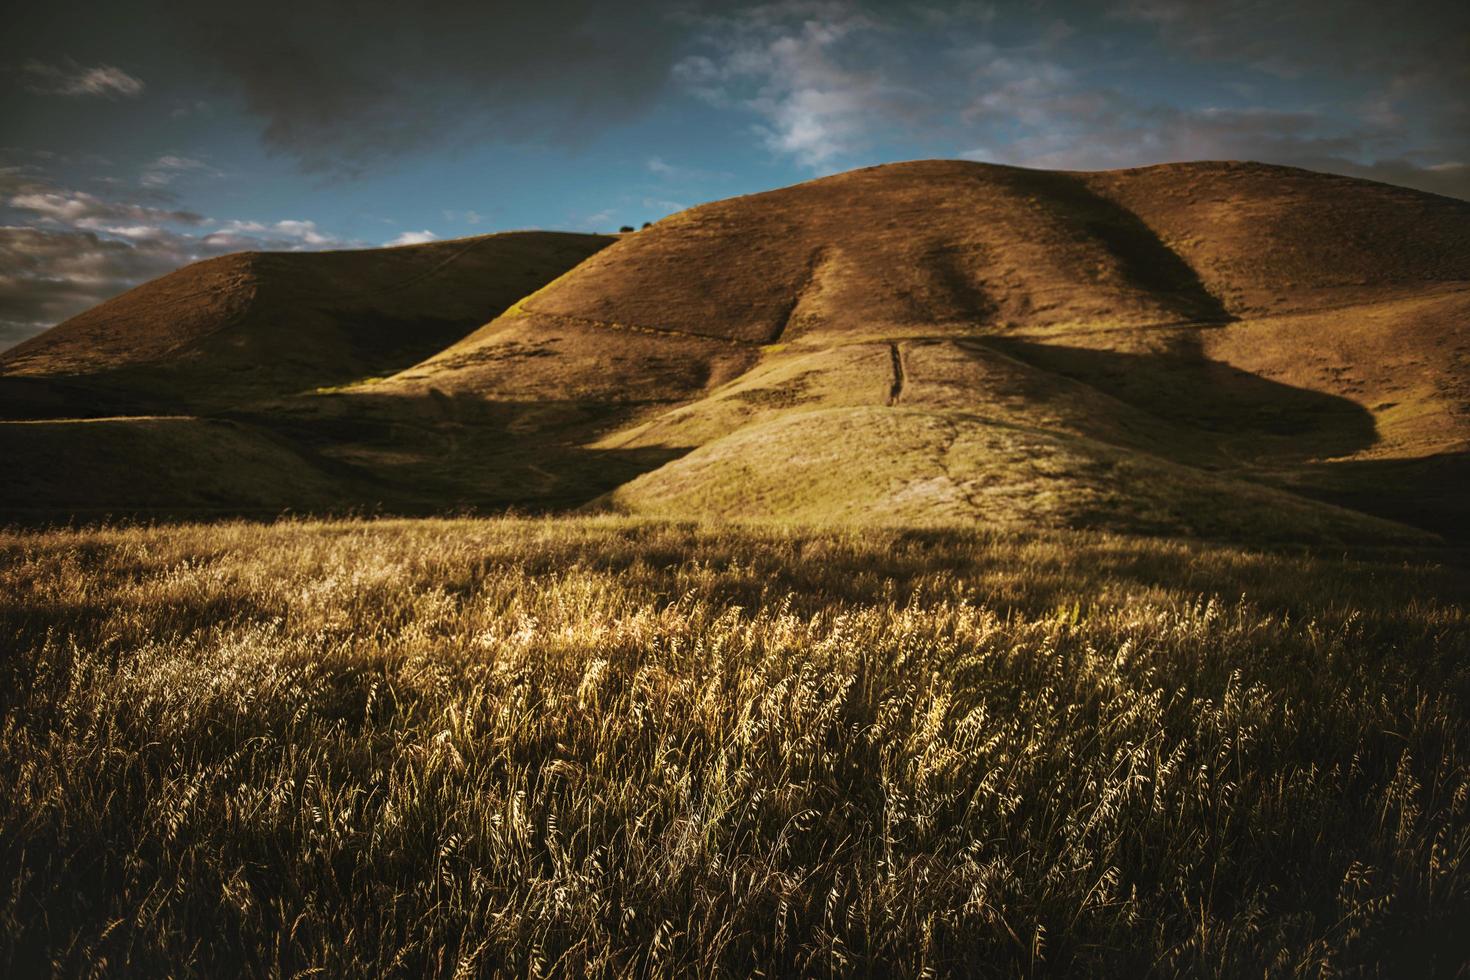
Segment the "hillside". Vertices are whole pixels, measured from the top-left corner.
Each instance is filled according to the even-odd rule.
[[[437,352],[613,240],[604,236],[538,232],[519,232],[377,250],[287,253],[238,253],[193,264],[104,303],[0,355],[0,378],[18,402],[43,379],[151,404],[221,406],[389,373]],[[13,379],[31,379],[30,389]]]
[[[0,458],[21,463],[0,486],[0,513],[16,518],[52,516],[59,512],[84,519],[134,515],[159,516],[207,515],[221,511],[268,517],[292,510],[324,512],[343,509],[340,481],[298,450],[251,427],[227,420],[164,416],[32,421],[0,421]]]
[[[461,302],[446,295],[475,272],[454,259],[457,278],[395,292],[361,291],[352,276],[323,274],[251,300],[249,310],[302,309],[333,324],[298,357],[263,357],[294,348],[264,318],[201,337],[183,320],[135,349],[115,337],[130,320],[82,316],[0,359],[11,383],[77,384],[77,368],[138,361],[204,406],[287,442],[335,473],[351,503],[404,510],[591,507],[660,517],[1109,529],[1127,532],[1320,541],[1404,541],[1462,531],[1467,506],[1449,485],[1470,467],[1470,204],[1385,185],[1261,164],[1199,163],[1100,173],[1043,172],[952,160],[880,166],[694,208],[611,243],[579,239],[585,260],[567,259],[475,324],[418,331],[378,329]],[[276,259],[256,255],[175,274],[225,277]],[[383,335],[423,337],[416,364],[384,353]],[[220,385],[221,365],[258,381]]]
[[[1350,463],[1459,456],[1470,447],[1470,205],[1385,185],[1257,164],[1185,164],[1100,174],[1050,173],[959,162],[934,161],[878,167],[688,210],[605,250],[447,350],[382,385],[380,391],[449,393],[464,401],[542,400],[558,393],[640,407],[593,446],[696,451],[611,494],[597,505],[655,515],[1098,526],[1231,536],[1267,525],[1354,537],[1384,530],[1294,496],[1263,496],[1259,483],[1403,516],[1401,501],[1431,488],[1343,475]]]

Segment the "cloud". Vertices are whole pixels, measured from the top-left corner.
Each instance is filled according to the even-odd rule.
[[[141,95],[146,87],[143,81],[121,69],[110,65],[98,65],[94,67],[82,67],[68,59],[61,66],[38,61],[28,61],[21,69],[27,90],[37,94],[72,96],[120,97],[135,98]]]
[[[172,155],[165,155],[159,157],[145,167],[139,181],[144,187],[157,188],[167,187],[180,177],[191,173],[212,176],[223,176],[220,172],[203,161],[187,157]]]
[[[384,243],[386,247],[423,244],[435,241],[439,238],[434,232],[426,229],[419,231],[405,231],[393,239]]]
[[[204,223],[205,217],[192,211],[163,209],[132,203],[117,203],[83,191],[53,189],[30,181],[25,190],[8,198],[6,202],[10,208],[31,213],[43,221],[75,226],[94,231],[106,230],[107,225],[124,222],[156,224],[171,223],[195,226]]]
[[[1287,108],[1260,105],[1180,107],[1098,83],[1049,58],[990,49],[970,52],[978,92],[961,114],[974,142],[961,157],[1044,168],[1105,169],[1201,159],[1250,159],[1379,180],[1452,196],[1470,199],[1470,170],[1442,157],[1447,151],[1458,157],[1470,156],[1470,148],[1451,139],[1419,148],[1398,129],[1367,118],[1346,121],[1321,107]]]
[[[319,232],[315,222],[307,220],[283,220],[275,223],[272,227],[279,233],[289,238],[298,239],[308,245],[315,246],[324,246],[334,244],[334,239]]]
[[[414,4],[393,0],[361,0],[346,17],[339,5],[303,0],[259,0],[250,4],[198,4],[184,0],[161,0],[163,8],[185,34],[180,45],[240,96],[248,113],[261,120],[264,143],[296,160],[308,172],[350,176],[389,166],[398,158],[481,141],[576,144],[602,128],[633,117],[650,105],[665,85],[682,29],[671,14],[704,0],[665,0],[644,4],[607,3],[603,0],[550,0],[519,4],[431,0]]]
[[[478,225],[485,217],[474,210],[466,210],[462,211],[452,210],[443,210],[442,214],[446,221],[471,225]]]
[[[1298,0],[1292,3],[1244,4],[1230,0],[1122,0],[1113,10],[1113,18],[1150,25],[1166,48],[1197,61],[1228,62],[1259,74],[1317,86],[1365,90],[1353,113],[1382,130],[1410,136],[1416,129],[1431,151],[1444,151],[1444,144],[1466,145],[1470,138],[1470,4],[1432,1],[1396,6],[1371,0]]]
[[[715,107],[752,114],[757,134],[771,152],[818,173],[866,162],[864,156],[896,145],[987,160],[1066,168],[1100,168],[1202,158],[1256,159],[1388,180],[1455,196],[1470,196],[1470,178],[1457,164],[1470,159],[1470,5],[1429,4],[1406,11],[1355,0],[1266,5],[1225,0],[1121,0],[1110,9],[1077,3],[1017,4],[894,4],[786,0],[701,19],[691,50],[673,69],[683,90]],[[648,170],[666,178],[674,168],[653,157]],[[1137,82],[1138,66],[1148,65],[1150,83]]]
[[[0,226],[0,347],[9,346],[148,279],[162,275],[203,254],[180,248],[178,239],[144,239],[134,242],[118,241],[90,231]]]
[[[656,178],[661,187],[676,186],[687,189],[693,186],[732,180],[735,175],[727,171],[716,171],[672,163],[660,156],[652,156],[645,161],[645,169]]]
[[[913,90],[895,84],[883,71],[887,53],[878,49],[879,22],[850,3],[796,1],[755,7],[734,16],[708,19],[701,41],[706,53],[690,54],[674,66],[674,77],[691,93],[718,107],[737,106],[754,112],[764,121],[760,129],[764,144],[776,154],[790,156],[809,169],[825,171],[841,158],[865,148],[878,119],[890,127],[917,107]]]
[[[212,113],[213,109],[210,103],[201,99],[192,100],[178,100],[170,113],[171,119],[183,119],[197,115],[208,115]]]
[[[596,232],[604,230],[614,225],[615,221],[613,209],[605,209],[572,221],[574,226],[580,230]]]
[[[322,231],[314,221],[304,219],[219,221],[190,211],[161,209],[129,201],[110,200],[89,193],[53,186],[24,167],[0,167],[0,219],[12,222],[0,225],[0,350],[143,282],[198,260],[235,251],[294,251],[360,246],[365,243],[345,241]]]
[[[286,219],[270,223],[255,221],[231,220],[223,223],[219,229],[204,236],[200,241],[214,251],[252,250],[298,251],[305,249],[333,248],[361,244],[345,241],[321,232],[314,221]]]

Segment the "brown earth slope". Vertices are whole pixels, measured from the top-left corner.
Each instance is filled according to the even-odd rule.
[[[1436,481],[1470,449],[1470,204],[1370,182],[1256,164],[1183,164],[1108,173],[1050,173],[946,160],[872,168],[687,210],[600,253],[444,352],[384,383],[381,393],[434,390],[467,402],[531,401],[563,395],[632,405],[631,422],[599,437],[595,448],[698,450],[614,492],[602,503],[626,511],[685,516],[976,521],[1007,525],[1044,523],[1231,534],[1245,512],[1284,514],[1291,510],[1241,493],[1241,480],[1404,516],[1402,501],[1437,492],[1398,471],[1365,488],[1353,463],[1436,459]],[[950,432],[937,449],[899,432]],[[1311,523],[1300,516],[1268,522],[1283,533]],[[974,441],[991,448],[958,456],[946,446]],[[1190,480],[1165,479],[1171,465],[1190,466]],[[1320,512],[1320,526],[1340,527],[1344,514]]]
[[[321,463],[358,476],[354,492],[396,508],[594,506],[667,517],[1087,527],[1137,532],[1329,540],[1414,540],[1419,530],[1454,534],[1470,515],[1456,487],[1470,469],[1470,204],[1380,184],[1258,164],[1198,163],[1101,173],[1042,172],[948,160],[880,166],[691,209],[614,243],[520,296],[477,330],[464,330],[389,378],[258,402],[248,421],[298,445]],[[413,316],[417,293],[392,306],[353,292],[349,282],[332,299],[294,305],[347,309],[344,324]],[[242,336],[239,370],[290,374]],[[369,375],[347,346],[339,359]]]
[[[539,232],[520,232],[386,249],[307,253],[239,253],[193,264],[104,303],[0,355],[0,380],[16,405],[27,391],[41,391],[43,381],[71,390],[83,387],[155,403],[218,406],[388,373],[436,353],[613,240],[605,236]]]

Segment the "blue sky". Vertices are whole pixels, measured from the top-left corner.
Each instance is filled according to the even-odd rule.
[[[103,4],[58,0],[17,10],[0,36],[0,348],[18,341],[138,282],[202,257],[245,248],[309,249],[369,246],[534,227],[607,232],[713,199],[776,187],[857,166],[922,157],[955,157],[1028,166],[1097,169],[1191,159],[1257,159],[1369,177],[1470,198],[1470,4],[1431,3],[1396,7],[1350,0],[1285,3],[1164,0],[873,3],[856,0],[793,0],[750,5],[713,0],[543,0],[539,3],[262,0],[248,5],[126,0]]]

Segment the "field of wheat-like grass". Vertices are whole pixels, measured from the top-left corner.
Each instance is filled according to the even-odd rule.
[[[1263,554],[1222,546],[1100,536],[701,527],[603,519],[227,524],[0,533],[0,975],[306,977],[894,975],[1454,975],[1470,952],[1470,591],[1464,574],[1424,556]]]

